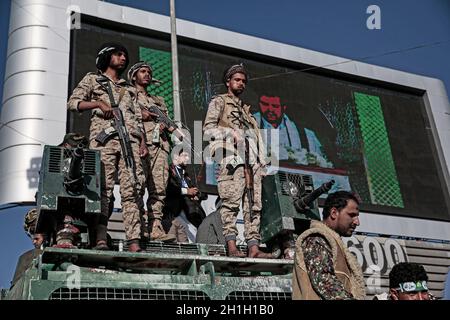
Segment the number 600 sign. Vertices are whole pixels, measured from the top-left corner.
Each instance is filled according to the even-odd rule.
[[[382,274],[386,273],[386,271],[391,269],[396,263],[407,261],[407,256],[403,246],[395,239],[386,238],[388,239],[372,237],[351,236],[347,238],[343,238],[344,243],[346,244],[350,252],[354,254],[362,268],[363,271],[368,271],[367,268],[378,271]]]

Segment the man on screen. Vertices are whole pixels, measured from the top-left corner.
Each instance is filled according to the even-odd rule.
[[[330,168],[334,165],[329,161],[324,153],[322,145],[317,137],[316,133],[312,130],[305,127],[299,130],[294,122],[286,115],[287,105],[283,104],[280,97],[276,95],[266,95],[262,94],[259,99],[259,111],[253,114],[262,129],[266,129],[263,135],[266,144],[277,143],[271,138],[274,133],[274,129],[278,131],[279,141],[279,147],[277,151],[274,145],[267,149],[278,153],[276,156],[280,160],[292,160],[299,164],[317,166]]]

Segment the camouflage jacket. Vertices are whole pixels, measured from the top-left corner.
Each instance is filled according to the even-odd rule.
[[[157,123],[152,120],[148,121],[143,121],[143,125],[145,133],[147,145],[158,145],[162,147],[165,151],[169,152],[170,145],[169,144],[169,135],[166,129],[161,134],[158,127],[156,131]],[[163,97],[151,95],[145,92],[135,90],[135,102],[140,110],[144,109],[148,110],[149,106],[155,105],[164,113],[168,116],[168,109],[164,101]]]
[[[245,104],[237,97],[233,97],[227,94],[223,94],[213,97],[209,104],[203,127],[205,137],[210,143],[210,151],[212,156],[221,148],[231,150],[236,154],[236,149],[233,143],[231,134],[233,130],[241,130],[247,126],[249,126],[247,133],[250,135],[250,160],[252,164],[257,162],[264,167],[267,163],[265,147],[256,121],[250,112],[250,106]],[[220,159],[226,163],[230,163],[230,161],[237,161],[227,157],[226,159]]]
[[[343,284],[337,277],[334,269],[332,249],[323,236],[313,235],[308,237],[303,241],[302,246],[305,264],[311,281],[311,284],[315,292],[324,300],[349,299],[354,299],[353,295],[345,290]]]
[[[122,79],[115,83],[109,78],[116,104],[119,102],[121,87],[126,89],[119,103],[119,107],[122,111],[126,127],[130,136],[130,140],[136,142],[140,140],[141,134],[143,132],[141,108],[136,107],[134,102],[134,90],[128,85],[126,81]],[[96,81],[101,75],[97,73],[88,73],[78,84],[70,97],[67,105],[68,110],[80,112],[78,108],[79,103],[83,101],[102,101],[109,105],[111,105],[107,91]],[[98,134],[104,130],[109,130],[113,125],[113,119],[104,119],[101,109],[92,109],[90,129],[90,141],[96,138]]]

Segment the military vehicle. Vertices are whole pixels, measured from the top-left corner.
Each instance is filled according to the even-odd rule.
[[[363,268],[369,296],[386,291],[388,283],[387,275],[394,264],[405,260],[424,264],[430,278],[429,287],[434,296],[441,297],[450,261],[449,185],[450,147],[448,140],[450,106],[444,84],[440,80],[357,61],[179,19],[178,40],[183,120],[194,133],[194,122],[202,120],[210,97],[221,92],[220,84],[224,66],[242,59],[252,72],[249,78],[263,76],[259,81],[250,82],[246,92],[253,107],[258,107],[257,94],[268,88],[279,88],[282,99],[290,99],[290,118],[295,125],[316,125],[315,132],[324,136],[323,146],[337,145],[333,153],[339,158],[334,167],[302,165],[302,152],[288,150],[289,161],[280,164],[286,173],[268,179],[264,199],[274,218],[263,222],[261,231],[265,242],[275,254],[284,255],[282,248],[289,248],[292,231],[303,227],[318,211],[297,213],[289,193],[295,189],[282,181],[292,173],[313,175],[314,189],[333,178],[339,188],[355,190],[362,198],[360,227],[354,236],[343,239]],[[145,60],[155,66],[155,76],[162,84],[151,92],[164,97],[170,110],[173,95],[168,17],[145,11],[101,1],[61,0],[11,0],[11,15],[3,101],[0,132],[0,204],[27,205],[34,201],[38,187],[43,144],[56,144],[67,131],[85,134],[89,131],[89,113],[67,113],[65,106],[69,93],[87,72],[91,72],[99,44],[108,41],[119,41],[126,45],[133,61]],[[89,283],[92,293],[98,288],[120,287],[128,293],[136,292],[121,281],[111,281],[115,273],[126,276],[140,274],[158,278],[150,262],[149,269],[134,271],[121,261],[156,261],[154,257],[195,248],[191,256],[196,267],[167,267],[151,290],[169,290],[176,281],[165,276],[200,273],[213,263],[215,272],[214,283],[225,278],[231,280],[283,281],[271,287],[282,288],[289,274],[281,272],[292,260],[261,261],[235,260],[226,257],[224,248],[189,244],[170,246],[159,243],[148,244],[143,254],[134,257],[126,251],[121,214],[114,211],[109,227],[116,251],[104,253],[89,250],[89,215],[95,216],[96,209],[89,209],[87,205],[97,205],[95,200],[82,206],[84,196],[72,195],[61,202],[70,209],[73,202],[80,216],[65,224],[78,227],[83,235],[79,241],[79,249],[50,248],[58,239],[56,234],[44,252],[34,251],[23,255],[21,261],[34,260],[34,264],[20,263],[10,292],[2,291],[0,297],[49,298],[54,290],[69,290],[68,298],[74,299]],[[49,222],[42,224],[55,233],[54,224],[63,224],[67,214],[51,208],[44,210]],[[253,264],[260,274],[248,275],[253,269],[243,271],[238,277],[226,273],[222,262],[235,274],[244,263]],[[335,137],[315,117],[307,121],[318,110],[336,130],[339,136]],[[214,195],[214,179],[204,175],[205,192]],[[77,280],[70,275],[82,274],[80,287],[69,287],[64,280]],[[56,187],[64,198],[67,192],[59,179]],[[214,200],[211,196],[205,211],[212,212]],[[71,267],[55,259],[66,255]],[[40,283],[53,288],[39,293]],[[266,292],[285,292],[288,298],[289,290],[271,289]],[[72,240],[68,231],[59,241]],[[194,282],[182,287],[191,289]],[[292,112],[296,106],[302,112]],[[88,260],[97,261],[89,266]],[[202,263],[210,257],[214,260]]]
[[[264,182],[264,188],[267,198],[282,200],[273,202],[277,207],[267,205],[263,215],[272,217],[262,221],[262,234],[277,259],[229,258],[224,245],[147,242],[140,243],[144,251],[137,253],[127,252],[127,243],[118,239],[112,241],[112,251],[100,251],[89,249],[89,229],[86,222],[94,219],[95,215],[100,213],[100,159],[99,152],[78,147],[74,149],[45,145],[42,160],[37,202],[39,215],[36,230],[47,235],[47,242],[43,250],[34,250],[25,254],[20,258],[11,288],[4,298],[9,299],[47,299],[54,300],[79,299],[120,300],[124,299],[143,300],[287,300],[291,298],[292,260],[280,258],[284,239],[288,233],[293,237],[307,227],[310,218],[319,219],[316,197],[329,190],[330,185],[314,192],[311,177],[284,173],[269,176]],[[71,225],[85,226],[82,241],[76,242],[64,220],[68,215],[72,217]],[[60,246],[61,230],[65,239],[71,240],[70,246]],[[296,200],[302,208],[293,208]],[[241,246],[244,253],[247,247]]]

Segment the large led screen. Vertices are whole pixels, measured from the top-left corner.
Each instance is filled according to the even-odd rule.
[[[208,103],[213,96],[226,92],[222,80],[224,69],[231,64],[243,62],[249,73],[249,81],[242,99],[252,106],[252,112],[262,128],[266,128],[264,138],[270,149],[271,132],[276,132],[278,149],[276,156],[278,166],[282,171],[312,175],[316,187],[331,179],[335,180],[334,190],[342,189],[355,191],[362,200],[361,209],[367,212],[376,212],[445,220],[450,220],[447,195],[425,111],[423,92],[390,86],[365,79],[336,74],[327,74],[324,70],[255,54],[180,38],[178,43],[181,108],[181,120],[193,135],[197,133],[206,114]],[[154,77],[161,81],[161,85],[151,87],[150,92],[164,97],[171,113],[173,109],[170,45],[168,36],[149,31],[111,24],[107,28],[102,21],[84,20],[81,29],[72,31],[71,77],[69,93],[87,72],[95,71],[95,59],[98,49],[103,42],[115,41],[124,44],[129,52],[131,63],[141,60],[149,62],[154,68]],[[191,171],[203,191],[216,193],[216,169],[214,164],[203,163],[191,166]],[[88,134],[90,114],[68,113],[68,130]]]

